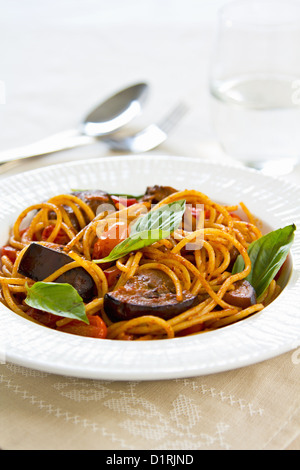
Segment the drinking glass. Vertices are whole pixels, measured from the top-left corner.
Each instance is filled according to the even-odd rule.
[[[210,88],[213,123],[217,138],[225,152],[246,165],[274,174],[282,174],[290,172],[300,161],[300,3],[296,0],[237,0],[225,5],[219,12],[218,30],[213,55],[210,79]]]

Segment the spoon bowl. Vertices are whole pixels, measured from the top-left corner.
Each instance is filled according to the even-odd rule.
[[[109,134],[118,130],[122,127],[126,125],[140,113],[148,93],[149,86],[145,83],[139,83],[120,91],[107,99],[94,109],[86,116],[82,125],[82,133],[86,135],[97,137]]]

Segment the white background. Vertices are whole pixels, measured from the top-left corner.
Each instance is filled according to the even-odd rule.
[[[229,0],[56,0],[50,2],[42,0],[0,0],[0,83],[5,85],[5,103],[0,105],[0,151],[28,144],[57,132],[77,127],[86,112],[109,95],[126,85],[139,81],[147,81],[152,89],[143,115],[132,124],[138,127],[159,120],[179,101],[184,101],[189,107],[189,112],[164,145],[159,147],[157,151],[208,159],[227,159],[216,143],[211,123],[210,106],[208,88],[211,54],[216,30],[218,9]],[[105,144],[96,145],[28,161],[12,171],[21,171],[58,162],[110,154]],[[287,176],[291,182],[300,182],[300,169]]]
[[[40,1],[2,0],[0,19],[0,79],[5,82],[6,102],[0,109],[0,150],[29,143],[58,131],[76,126],[87,110],[104,97],[128,83],[145,80],[151,85],[151,94],[143,117],[145,121],[160,117],[179,100],[185,100],[190,107],[190,112],[184,123],[185,136],[197,146],[204,139],[211,138],[211,132],[207,99],[209,62],[218,8],[225,0],[86,0]]]

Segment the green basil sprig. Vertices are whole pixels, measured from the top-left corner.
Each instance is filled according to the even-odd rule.
[[[247,250],[251,261],[251,272],[246,278],[254,288],[258,299],[263,295],[267,288],[278,272],[285,260],[289,252],[294,239],[294,233],[297,227],[293,224],[273,231],[263,236],[250,244]],[[234,274],[243,271],[245,265],[242,256],[239,255],[233,267],[232,273]]]
[[[86,315],[84,303],[81,297],[73,286],[67,283],[41,282],[36,282],[31,287],[27,287],[27,296],[24,302],[31,307],[51,313],[59,316],[82,321],[88,324],[90,323]]]
[[[186,200],[179,200],[156,209],[149,212],[145,215],[139,218],[132,226],[129,237],[115,246],[111,252],[107,257],[97,260],[92,260],[96,263],[101,263],[113,261],[133,251],[135,251],[150,245],[157,241],[166,238],[179,227],[185,210]]]

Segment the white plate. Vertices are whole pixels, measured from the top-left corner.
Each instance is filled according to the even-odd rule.
[[[215,373],[256,363],[296,348],[300,343],[300,310],[299,306],[300,270],[300,239],[297,231],[292,251],[292,271],[288,284],[276,301],[259,313],[243,321],[216,331],[196,336],[151,342],[135,342],[104,340],[80,337],[51,330],[26,321],[0,304],[0,352],[3,360],[47,372],[86,378],[117,380],[146,380],[178,378]],[[179,189],[198,189],[213,199],[231,204],[244,201],[253,213],[274,229],[293,223],[300,227],[300,189],[249,170],[206,163],[192,158],[150,155],[110,157],[46,167],[1,180],[0,213],[0,246],[6,242],[9,228],[22,209],[33,203],[40,202],[54,195],[69,191],[73,188],[96,188],[124,193],[141,194],[148,185],[159,184],[171,185]]]

